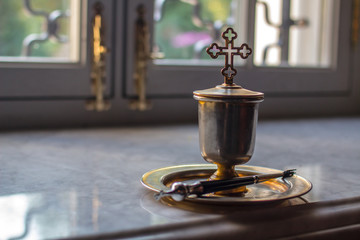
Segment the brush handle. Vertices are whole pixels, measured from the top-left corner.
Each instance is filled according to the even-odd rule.
[[[241,177],[230,179],[224,180],[202,181],[199,183],[202,185],[203,189],[202,194],[210,193],[219,191],[223,191],[232,189],[243,186],[254,184],[281,177],[284,178],[290,177],[294,175],[295,173],[295,169],[290,169],[292,170],[287,170],[281,173],[272,174],[256,175],[245,177]]]

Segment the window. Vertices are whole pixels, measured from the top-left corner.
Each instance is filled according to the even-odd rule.
[[[308,93],[314,93],[339,92],[348,90],[349,58],[350,46],[347,42],[349,34],[350,19],[337,17],[346,12],[351,12],[351,4],[340,4],[340,1],[316,1],[320,4],[314,4],[307,1],[292,1],[288,0],[280,1],[220,1],[226,15],[234,14],[230,17],[221,19],[202,19],[201,12],[207,10],[219,1],[156,1],[154,33],[156,41],[153,45],[157,51],[164,51],[166,59],[156,60],[149,70],[149,93],[158,96],[163,94],[172,95],[190,95],[193,89],[201,89],[205,86],[212,86],[221,82],[219,71],[220,62],[210,63],[209,57],[204,54],[197,59],[197,50],[193,51],[193,56],[184,57],[188,50],[189,46],[177,50],[176,40],[191,33],[198,37],[202,34],[209,34],[203,37],[205,43],[199,52],[203,52],[207,43],[220,40],[214,36],[210,36],[213,31],[217,37],[223,28],[218,26],[226,26],[233,24],[241,36],[238,43],[247,42],[255,49],[253,59],[238,64],[241,74],[235,81],[247,88],[263,91],[269,96],[287,94],[302,95]],[[179,19],[186,19],[182,16],[168,18],[167,15],[184,14],[189,16],[185,21],[192,21],[194,25],[202,21],[206,27],[197,29],[197,31],[184,29],[179,31],[183,24]],[[183,12],[165,13],[182,5],[188,5]],[[167,18],[175,23],[170,26],[164,26]],[[269,19],[271,17],[285,18],[281,21]],[[195,50],[198,46],[198,41],[190,46]],[[270,25],[263,23],[268,15]],[[233,19],[241,19],[244,24],[239,24]],[[133,47],[129,47],[127,55],[131,55]],[[127,92],[131,92],[131,84],[128,84]],[[219,12],[219,7],[214,6],[214,12]],[[311,15],[308,10],[310,5],[313,10]],[[166,45],[173,44],[169,51]],[[172,56],[177,52],[181,53],[176,57]],[[130,5],[129,13],[135,6]],[[176,77],[170,73],[177,71]],[[132,72],[130,65],[127,72]],[[286,5],[288,13],[284,13]],[[338,24],[344,27],[338,29]],[[133,18],[128,22],[134,22]],[[288,21],[282,25],[282,21]],[[177,88],[172,87],[175,83]],[[230,9],[236,12],[231,13]]]
[[[80,1],[72,1],[66,0],[53,2],[47,1],[14,0],[16,1],[1,0],[1,6],[2,30],[0,33],[1,45],[0,62],[46,62],[50,61],[55,62],[78,62],[80,54],[79,49],[80,43],[79,39],[80,35]]]
[[[91,38],[91,25],[93,17],[93,6],[95,2],[79,0],[63,0],[59,1],[37,0],[0,0],[1,17],[0,50],[0,99],[4,100],[39,99],[83,99],[91,97],[92,93],[89,85],[91,62],[90,42]],[[106,33],[107,44],[112,45],[112,34],[113,2],[103,2],[104,8],[102,13],[109,28]],[[108,80],[112,78],[111,68],[107,67]],[[106,59],[110,62],[112,54],[108,53]],[[109,88],[106,94],[110,94]]]
[[[333,1],[326,1],[272,0],[258,0],[255,6],[255,14],[254,47],[255,51],[253,61],[254,66],[311,67],[332,67],[331,59],[337,58],[333,51],[337,48],[335,40],[338,33],[338,20],[339,2]],[[218,0],[176,1],[170,1],[156,0],[155,4],[154,21],[154,40],[153,49],[164,53],[164,59],[156,60],[156,64],[171,65],[188,65],[192,64],[213,65],[214,63],[205,52],[206,48],[213,42],[222,43],[221,33],[227,26],[231,26],[237,30],[238,34],[237,43],[248,42],[247,32],[251,31],[248,17],[248,2],[244,0],[234,0],[222,1]]]
[[[241,0],[157,0],[153,1],[137,0],[132,1],[98,0],[63,0],[59,1],[39,0],[0,0],[0,56],[0,120],[5,125],[15,125],[26,111],[29,122],[39,125],[54,122],[59,125],[147,122],[195,120],[197,103],[192,99],[192,91],[212,87],[221,83],[222,59],[212,60],[204,51],[211,41],[223,44],[220,33],[228,26],[234,27],[238,34],[235,44],[248,43],[253,49],[253,55],[246,60],[237,59],[236,66],[238,73],[234,80],[245,88],[265,92],[265,100],[260,107],[260,116],[295,116],[358,113],[359,95],[356,64],[359,51],[350,44],[351,33],[356,38],[356,11],[360,11],[356,1],[322,0],[259,0],[255,1]],[[85,111],[85,101],[96,99],[91,86],[94,76],[94,38],[93,23],[99,2],[101,6],[101,45],[106,49],[101,80],[104,84],[102,97],[112,102],[110,110],[99,113]],[[145,60],[142,68],[146,73],[146,85],[140,89],[134,82],[139,76],[135,47],[140,42],[145,49],[150,49],[155,59]],[[133,102],[139,99],[139,94],[144,93],[142,101],[152,106],[151,110],[143,112],[131,110]],[[142,40],[135,41],[137,23],[146,23],[149,35],[144,34]],[[16,27],[3,19],[9,16],[6,12],[12,12],[11,17],[20,27]],[[39,113],[47,116],[38,119]]]
[[[336,40],[338,36],[338,26],[339,2],[335,1],[318,1],[300,0],[270,1],[258,1],[256,5],[255,20],[255,39],[254,46],[255,50],[254,63],[257,66],[307,67],[322,68],[331,68],[336,60],[337,55],[335,54],[337,49]]]

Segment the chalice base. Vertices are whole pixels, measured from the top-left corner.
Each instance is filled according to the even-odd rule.
[[[222,180],[231,179],[237,177],[242,177],[243,175],[242,174],[238,174],[235,170],[235,166],[228,166],[217,164],[217,169],[214,174],[210,176],[209,181],[216,180]],[[219,191],[212,194],[212,195],[227,196],[244,196],[247,191],[248,191],[245,185],[240,187],[229,190]]]

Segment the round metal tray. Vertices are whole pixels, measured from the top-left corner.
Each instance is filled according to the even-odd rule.
[[[312,184],[307,180],[297,175],[292,176],[294,177],[288,178],[284,181],[280,178],[274,179],[264,182],[247,186],[248,192],[243,196],[221,196],[210,194],[194,198],[187,198],[185,201],[201,203],[226,204],[233,203],[253,203],[268,202],[284,200],[302,196],[311,190]],[[162,168],[150,171],[144,174],[141,181],[144,186],[156,192],[169,190],[171,185],[178,181],[190,183],[202,180],[205,180],[213,174],[217,167],[216,165],[210,164],[197,164],[193,165],[181,165]],[[240,174],[244,176],[256,175],[263,174],[278,173],[283,171],[263,167],[242,165],[236,167],[236,171]]]

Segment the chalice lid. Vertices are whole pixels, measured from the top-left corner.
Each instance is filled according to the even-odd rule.
[[[225,46],[220,46],[216,43],[212,43],[206,51],[210,56],[211,58],[216,59],[218,56],[223,55],[225,56],[225,65],[223,69],[222,67],[221,73],[224,77],[224,83],[213,88],[202,90],[197,90],[193,92],[195,98],[197,97],[220,98],[234,98],[239,99],[260,100],[264,98],[264,94],[260,92],[251,91],[233,83],[233,79],[237,72],[233,65],[234,56],[237,55],[244,59],[248,58],[252,53],[252,49],[244,42],[240,47],[234,47],[234,41],[237,37],[237,33],[232,29],[234,28],[229,27],[222,33],[222,37],[225,41]]]
[[[252,91],[241,87],[241,86],[235,84],[229,85],[222,84],[210,89],[198,90],[193,92],[194,96],[202,97],[215,98],[231,98],[255,100],[261,100],[264,98],[264,94],[261,92]]]

